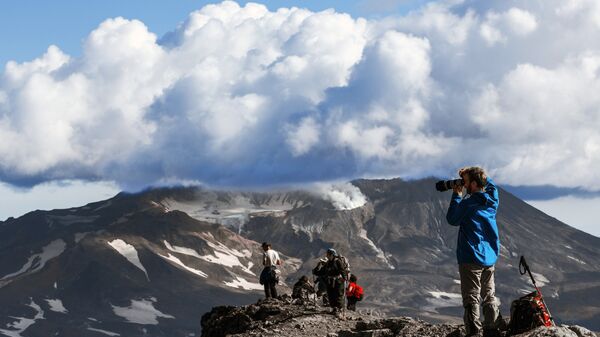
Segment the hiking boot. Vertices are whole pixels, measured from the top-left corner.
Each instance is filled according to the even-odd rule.
[[[483,332],[480,330],[476,330],[467,334],[465,334],[465,337],[483,337]]]
[[[338,308],[334,308],[332,314],[337,318],[341,320],[345,320],[345,316],[343,311],[342,310]]]
[[[509,325],[509,319],[502,318],[502,317],[500,314],[496,327],[501,331],[508,331]]]
[[[501,337],[503,336],[499,329],[484,329],[483,332],[482,337]]]
[[[469,334],[465,334],[465,337],[483,337],[483,333],[480,331],[476,332],[474,332]]]

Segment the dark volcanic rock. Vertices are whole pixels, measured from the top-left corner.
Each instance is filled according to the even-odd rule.
[[[328,309],[309,304],[292,302],[288,299],[281,300],[260,301],[256,304],[240,307],[225,306],[217,307],[202,317],[203,337],[216,337],[235,336],[239,337],[262,336],[283,336],[290,337],[311,336],[334,337],[459,337],[464,336],[463,325],[449,324],[433,324],[408,317],[380,318],[348,311],[344,319],[340,319],[330,314]],[[541,327],[514,337],[597,337],[594,333],[580,326],[568,326],[564,325],[557,327]],[[500,335],[504,336],[505,332]]]

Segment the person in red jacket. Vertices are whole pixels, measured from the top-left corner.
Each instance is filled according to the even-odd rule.
[[[350,282],[348,286],[346,291],[347,303],[347,309],[349,310],[356,311],[356,303],[362,300],[363,296],[363,288],[356,284],[357,278],[353,273],[350,277]]]

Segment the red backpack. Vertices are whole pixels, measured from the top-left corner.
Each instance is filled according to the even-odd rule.
[[[526,295],[512,302],[511,307],[511,317],[509,325],[509,335],[515,335],[535,328],[539,326],[545,326],[547,327],[555,325],[552,317],[540,291],[523,255],[521,256],[519,264],[519,271],[521,275],[528,273],[531,279],[536,291]]]
[[[362,287],[358,285],[356,285],[356,287],[354,291],[354,297],[355,297],[360,301],[362,300],[364,296],[364,292]]]
[[[509,327],[509,335],[516,335],[533,329],[540,326],[544,326],[549,327],[553,325],[551,317],[545,304],[542,299],[541,295],[537,290],[512,302],[510,311],[511,315]]]
[[[352,287],[352,291],[348,291],[347,293],[347,297],[353,297],[358,299],[358,301],[361,301],[363,299],[364,295],[364,291],[362,287],[355,283],[351,283],[348,287]]]

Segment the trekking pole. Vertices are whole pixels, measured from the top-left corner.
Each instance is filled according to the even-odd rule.
[[[345,278],[344,281],[344,287],[343,304],[343,309],[342,309],[344,320],[346,315],[347,302],[346,293],[348,285],[348,282]]]
[[[554,326],[556,325],[547,305],[544,300],[541,290],[538,287],[535,280],[525,259],[522,255],[520,258],[519,267],[519,271],[521,275],[528,273],[533,283],[534,287],[540,296],[540,298],[549,316],[550,320]]]
[[[313,293],[315,307],[317,304],[317,289],[316,279],[315,275],[312,276],[313,282],[313,288],[314,292]]]

